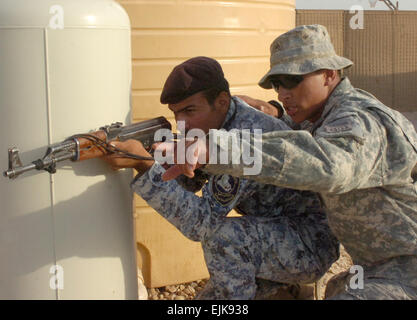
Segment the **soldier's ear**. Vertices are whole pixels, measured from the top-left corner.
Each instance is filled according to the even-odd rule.
[[[214,102],[216,109],[219,108],[222,110],[226,110],[229,107],[230,103],[230,98],[226,91],[222,91],[217,97]]]
[[[332,86],[338,81],[338,77],[337,70],[325,70],[324,74],[325,78],[325,86]]]

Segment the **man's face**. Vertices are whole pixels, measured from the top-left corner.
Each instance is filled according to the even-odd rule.
[[[222,92],[212,106],[211,106],[201,91],[175,104],[169,104],[168,107],[174,113],[176,122],[181,121],[185,122],[185,134],[192,129],[200,129],[207,133],[209,132],[209,129],[219,129],[225,118],[229,105],[225,100],[222,100]]]
[[[282,103],[288,114],[295,123],[300,123],[306,120],[313,122],[318,120],[324,108],[324,106],[333,88],[328,85],[326,70],[321,70],[309,74],[303,75],[303,80],[295,87],[291,89],[288,89],[281,85],[278,89],[278,98]]]

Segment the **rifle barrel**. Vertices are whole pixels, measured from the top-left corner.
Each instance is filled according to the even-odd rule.
[[[36,165],[32,163],[28,165],[7,170],[3,172],[3,176],[6,177],[10,178],[8,179],[13,179],[17,177],[19,175],[25,172],[32,170],[36,168]]]
[[[52,159],[39,159],[42,163],[42,168],[38,168],[36,164],[34,163],[35,161],[30,164],[24,166],[18,167],[4,171],[3,174],[4,177],[8,177],[9,179],[13,179],[23,173],[34,169],[41,170],[42,170],[58,162],[66,160],[71,159],[74,157],[74,153],[69,153],[71,154],[67,154],[59,156],[58,156]]]

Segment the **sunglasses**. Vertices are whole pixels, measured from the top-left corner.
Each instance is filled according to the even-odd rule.
[[[272,86],[274,90],[278,93],[279,87],[281,86],[286,89],[292,89],[296,87],[300,83],[305,79],[302,75],[277,75],[279,76],[274,76],[270,78],[270,81]]]

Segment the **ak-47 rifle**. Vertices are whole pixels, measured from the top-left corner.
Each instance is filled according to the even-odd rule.
[[[106,154],[117,153],[124,157],[128,157],[143,160],[154,160],[150,157],[143,157],[126,152],[117,148],[110,144],[111,141],[124,141],[130,139],[140,140],[146,149],[150,149],[154,142],[154,133],[160,129],[166,129],[171,130],[171,124],[163,117],[156,118],[124,126],[121,122],[118,122],[102,127],[97,131],[85,134],[77,134],[70,137],[61,142],[49,146],[43,158],[34,161],[30,164],[23,166],[19,156],[19,150],[16,148],[9,148],[9,165],[8,170],[3,172],[3,176],[13,179],[25,172],[32,170],[44,170],[51,173],[56,173],[56,163],[66,160],[79,161],[100,157]]]

